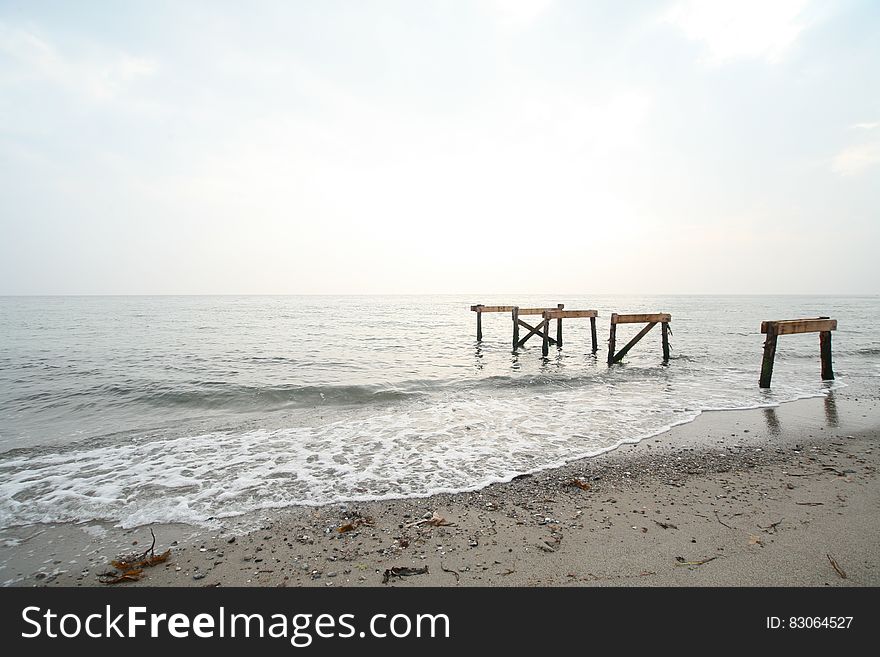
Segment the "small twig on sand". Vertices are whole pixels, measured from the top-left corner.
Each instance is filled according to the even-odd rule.
[[[659,526],[664,529],[676,529],[677,531],[678,527],[677,526],[671,523],[666,523],[655,520],[653,521]]]
[[[455,576],[456,582],[460,582],[460,575],[457,571],[450,569],[445,568],[442,563],[440,563],[440,567],[443,572],[451,573]]]
[[[840,578],[847,579],[847,575],[837,563],[833,557],[829,554],[825,554],[833,568]]]
[[[715,516],[719,523],[726,527],[732,529],[736,529],[722,521],[719,515],[717,510],[715,511],[714,512]]]
[[[767,526],[763,526],[757,523],[758,528],[771,533],[774,533],[777,526],[783,522],[784,518],[782,518],[778,521],[774,522]]]
[[[684,557],[676,556],[677,565],[692,566],[699,566],[714,560],[718,558],[717,556],[710,557],[702,560],[694,561],[688,561],[683,558]]]

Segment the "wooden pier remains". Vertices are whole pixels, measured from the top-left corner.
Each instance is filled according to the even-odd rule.
[[[669,348],[668,337],[671,314],[665,313],[641,314],[622,314],[612,313],[609,340],[608,362],[609,366],[620,361],[636,343],[644,337],[657,323],[661,324],[662,332],[661,345],[662,343],[663,362],[669,362]],[[619,352],[615,353],[616,343],[616,329],[618,324],[631,323],[643,323],[647,325],[631,340]]]
[[[761,333],[767,335],[764,344],[762,366],[759,384],[760,388],[770,388],[777,343],[778,335],[818,332],[820,339],[821,377],[824,380],[833,380],[834,376],[832,364],[831,332],[837,329],[837,320],[826,317],[788,320],[764,321],[761,325]]]
[[[589,318],[591,322],[591,332],[593,353],[597,352],[596,323],[596,318],[598,314],[596,310],[564,310],[564,304],[558,304],[554,307],[536,307],[530,308],[515,306],[490,306],[479,304],[471,305],[470,310],[477,313],[477,340],[482,342],[482,313],[495,313],[510,312],[513,324],[512,346],[514,353],[523,346],[532,336],[536,335],[544,341],[543,354],[548,354],[550,344],[555,344],[561,348],[563,341],[563,331],[562,320],[566,318]],[[533,325],[521,318],[525,316],[540,316],[541,320]],[[555,340],[550,334],[550,323],[552,319],[556,319],[556,335]],[[520,338],[520,327],[528,331],[524,336]]]
[[[597,310],[564,310],[561,303],[557,310],[547,310],[542,314],[543,319],[544,341],[542,349],[542,353],[545,358],[548,354],[549,350],[549,321],[556,318],[557,324],[557,337],[556,342],[561,349],[563,343],[562,330],[562,322],[563,318],[590,318],[591,330],[592,353],[596,353],[597,347],[596,319],[598,315]]]

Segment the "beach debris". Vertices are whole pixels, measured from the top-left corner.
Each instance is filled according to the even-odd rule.
[[[797,505],[808,506],[820,506],[825,504],[821,502],[820,502],[796,502]]]
[[[776,533],[776,528],[783,522],[784,518],[779,519],[781,520],[774,522],[767,526],[763,526],[759,524],[757,525],[759,529],[761,529],[769,533]]]
[[[416,568],[399,566],[384,570],[382,583],[386,584],[394,578],[398,578],[423,574],[428,574],[428,567]]]
[[[700,566],[712,561],[718,558],[717,556],[710,557],[702,560],[693,561],[689,561],[680,556],[676,556],[677,565],[688,566]]]
[[[447,519],[440,515],[436,512],[424,515],[427,516],[419,520],[406,525],[407,528],[425,525],[433,527],[448,526],[454,526],[454,523],[449,522]]]
[[[653,521],[659,526],[664,529],[673,529],[677,530],[678,528],[677,526],[671,523],[666,523],[655,520]]]
[[[445,568],[441,561],[440,566],[440,567],[443,572],[451,573],[455,576],[456,582],[460,582],[460,575],[457,571],[450,569]]]
[[[587,491],[591,489],[591,484],[582,480],[578,478],[575,478],[569,481],[569,486],[573,486],[581,489],[582,490]]]
[[[834,558],[830,554],[826,554],[826,558],[827,557],[831,565],[835,571],[841,579],[847,579],[847,575],[838,564]]]
[[[353,519],[337,528],[336,531],[339,533],[345,533],[353,531],[364,525],[371,526],[374,524],[374,519],[370,516],[361,514],[357,511],[353,513]]]
[[[154,551],[156,538],[151,527],[150,531],[152,542],[149,548],[142,553],[134,553],[120,556],[109,563],[115,570],[107,571],[98,575],[98,581],[105,584],[116,584],[128,581],[139,581],[144,575],[144,568],[151,567],[167,561],[171,553],[170,548],[157,556]]]
[[[764,544],[762,540],[759,536],[754,535],[750,535],[749,538],[748,544],[751,545],[757,545],[763,548]]]
[[[722,521],[719,515],[717,510],[714,511],[715,516],[719,523],[726,527],[732,529],[736,529]]]

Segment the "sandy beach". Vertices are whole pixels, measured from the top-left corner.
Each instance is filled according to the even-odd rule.
[[[258,529],[242,533],[233,520],[214,531],[182,526],[154,526],[157,553],[172,549],[168,562],[146,569],[144,578],[116,586],[488,586],[640,585],[713,586],[855,586],[880,584],[880,486],[878,482],[880,415],[878,388],[861,385],[836,389],[828,397],[803,400],[768,409],[706,412],[693,422],[607,454],[471,492],[412,499],[283,510],[261,519]],[[148,528],[116,529],[90,525],[54,525],[4,530],[0,558],[6,585],[103,586],[98,577],[117,554],[147,549],[151,541]]]

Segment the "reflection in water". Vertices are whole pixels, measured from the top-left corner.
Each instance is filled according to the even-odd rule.
[[[775,407],[764,408],[764,418],[768,429],[772,436],[779,435],[781,428]]]
[[[836,404],[836,400],[833,392],[829,392],[824,399],[824,409],[826,421],[829,426],[835,428],[839,426],[839,418]]]
[[[480,342],[475,342],[475,359],[474,363],[477,370],[481,370],[484,366],[482,360],[484,356],[482,346]]]

